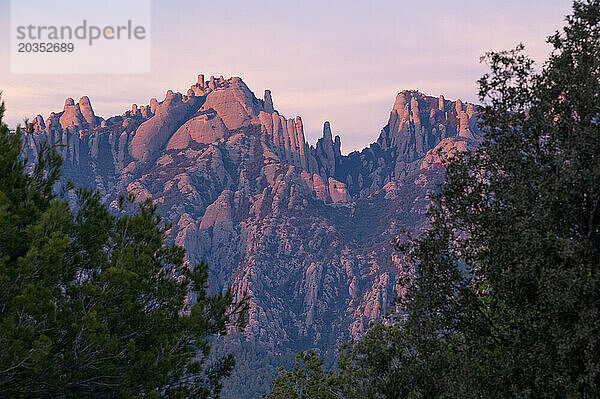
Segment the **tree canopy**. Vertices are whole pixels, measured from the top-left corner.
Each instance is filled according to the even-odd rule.
[[[22,158],[22,130],[12,134],[2,122],[4,103],[0,107],[0,397],[184,397],[217,398],[221,389],[221,380],[230,374],[234,364],[233,356],[226,354],[208,362],[211,336],[225,334],[233,324],[244,326],[246,305],[245,299],[235,304],[230,290],[211,295],[207,292],[208,269],[205,263],[191,267],[184,262],[184,249],[167,242],[170,226],[162,221],[151,200],[135,205],[132,197],[121,198],[119,212],[112,212],[103,205],[97,192],[84,189],[76,190],[76,205],[71,207],[67,201],[56,196],[62,160],[50,144],[42,144],[34,170],[26,171],[27,161]]]
[[[480,79],[481,125],[486,140],[474,151],[448,160],[445,181],[433,198],[429,213],[430,226],[417,238],[397,239],[396,246],[407,253],[411,274],[405,283],[407,294],[398,300],[402,312],[375,327],[361,340],[347,344],[350,362],[337,370],[338,378],[346,378],[349,369],[356,377],[353,384],[367,398],[596,398],[600,394],[600,0],[576,1],[563,29],[547,39],[554,49],[548,60],[538,69],[525,54],[522,44],[511,51],[487,53],[483,58],[491,70]],[[349,397],[344,388],[335,397]]]

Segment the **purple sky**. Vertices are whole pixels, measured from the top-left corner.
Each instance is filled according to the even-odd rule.
[[[168,88],[185,93],[199,73],[218,76],[240,76],[259,98],[267,87],[272,90],[275,108],[288,118],[299,115],[303,118],[307,140],[313,144],[320,135],[324,120],[331,121],[333,132],[341,136],[343,153],[362,148],[375,140],[388,118],[396,93],[405,89],[417,89],[429,95],[443,94],[448,99],[477,100],[476,80],[487,70],[478,60],[485,51],[512,48],[522,40],[534,60],[544,61],[550,49],[544,38],[563,26],[564,16],[570,12],[571,2],[566,0],[522,1],[505,0],[455,1],[351,1],[212,1],[156,0],[152,2],[152,72],[148,75],[20,75],[10,73],[9,54],[9,0],[0,0],[0,78],[0,89],[7,106],[6,122],[13,126],[24,118],[61,110],[65,98],[88,95],[97,114],[106,118],[124,112],[134,103],[146,105],[152,96],[162,100]]]

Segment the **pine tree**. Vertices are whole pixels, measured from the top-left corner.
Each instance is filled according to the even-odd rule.
[[[11,134],[2,120],[4,104],[0,108],[0,397],[183,397],[218,398],[222,379],[231,373],[235,361],[231,355],[223,355],[213,362],[207,362],[211,336],[224,334],[233,323],[243,327],[247,305],[246,299],[235,304],[230,290],[213,295],[207,293],[208,268],[204,263],[191,268],[184,261],[184,249],[167,243],[168,224],[164,223],[150,200],[134,206],[132,197],[120,199],[120,214],[113,214],[102,204],[98,192],[84,189],[77,190],[77,206],[73,208],[53,194],[60,177],[61,160],[52,146],[45,144],[41,147],[37,163],[30,174],[26,173],[27,160],[21,159],[22,131]],[[189,300],[189,293],[194,293],[195,300]]]

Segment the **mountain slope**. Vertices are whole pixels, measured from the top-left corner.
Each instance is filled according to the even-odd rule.
[[[41,141],[62,142],[61,152],[65,159],[64,175],[80,186],[97,187],[106,202],[116,208],[118,195],[133,191],[140,200],[151,196],[164,216],[173,222],[172,239],[185,247],[190,264],[207,261],[211,268],[211,285],[215,290],[231,285],[239,296],[246,290],[252,297],[249,325],[243,339],[275,352],[313,347],[329,350],[351,337],[360,336],[402,290],[395,284],[403,271],[400,255],[393,252],[389,241],[403,229],[418,231],[424,226],[428,195],[443,179],[442,159],[478,144],[477,107],[412,91],[398,93],[387,124],[376,141],[362,151],[342,156],[340,136],[333,137],[329,121],[324,124],[323,135],[313,147],[305,141],[301,117],[289,119],[276,112],[270,91],[266,90],[263,100],[256,97],[239,77],[205,79],[201,74],[185,95],[168,90],[162,102],[152,98],[147,106],[134,105],[128,112],[105,120],[95,115],[89,99],[66,100],[63,111],[51,114],[45,121],[40,115],[34,119],[35,132],[26,136],[26,155],[32,160]]]

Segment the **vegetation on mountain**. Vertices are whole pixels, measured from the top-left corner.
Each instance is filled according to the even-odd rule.
[[[485,133],[485,141],[475,150],[449,160],[444,183],[433,197],[429,213],[430,225],[420,237],[399,238],[394,244],[408,255],[411,272],[402,283],[407,293],[398,301],[402,312],[373,327],[363,339],[347,344],[338,370],[321,379],[319,366],[310,353],[299,355],[304,364],[279,375],[268,398],[281,397],[278,392],[318,392],[341,381],[349,382],[333,394],[315,397],[353,397],[346,393],[357,389],[366,398],[591,398],[600,397],[600,0],[576,1],[563,29],[548,38],[554,50],[538,72],[520,44],[515,50],[488,54],[483,58],[491,70],[479,80],[480,97],[484,105],[480,126]],[[319,376],[318,389],[307,375]]]
[[[150,200],[134,205],[133,197],[121,198],[118,214],[114,214],[102,203],[97,192],[79,188],[72,196],[73,206],[55,195],[62,160],[52,145],[42,144],[33,171],[27,170],[27,160],[22,158],[22,130],[12,134],[2,122],[4,103],[0,107],[0,396],[8,398],[30,397],[174,397],[217,398],[224,378],[231,374],[235,359],[228,353],[208,362],[212,336],[225,334],[234,324],[240,327],[245,324],[246,300],[234,304],[231,291],[209,295],[207,291],[208,268],[204,263],[191,267],[184,262],[184,249],[166,242],[169,225],[164,223]],[[72,187],[66,185],[62,191],[72,193]]]

